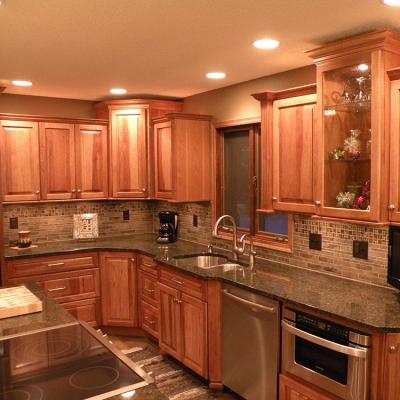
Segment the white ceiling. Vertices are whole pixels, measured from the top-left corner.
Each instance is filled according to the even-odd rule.
[[[109,97],[108,90],[113,87],[126,87],[130,95],[154,95],[182,97],[310,64],[311,60],[303,52],[328,41],[375,29],[400,28],[400,8],[387,7],[378,0],[4,0],[5,5],[0,7],[0,87],[13,79],[31,80],[34,86],[28,88],[7,87],[5,92],[32,95],[94,100]],[[252,48],[252,41],[265,37],[280,39],[281,45],[278,49],[265,51]],[[218,81],[209,81],[204,73],[215,70],[225,71],[228,78]]]

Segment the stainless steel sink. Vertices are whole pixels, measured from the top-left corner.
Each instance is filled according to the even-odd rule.
[[[193,255],[189,256],[177,257],[175,259],[177,265],[183,265],[181,266],[187,265],[196,266],[204,269],[208,269],[225,264],[229,261],[226,257],[217,255],[209,254],[204,255]]]

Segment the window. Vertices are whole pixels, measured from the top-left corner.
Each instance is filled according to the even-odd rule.
[[[216,180],[217,184],[216,193],[216,217],[226,214],[232,215],[237,223],[238,228],[242,233],[246,232],[254,235],[255,243],[261,246],[278,248],[284,250],[290,250],[290,242],[292,219],[287,213],[275,213],[265,214],[257,211],[260,203],[260,192],[258,184],[261,180],[260,159],[260,123],[217,129],[217,167]],[[221,237],[229,236],[231,230],[229,225],[225,225]]]

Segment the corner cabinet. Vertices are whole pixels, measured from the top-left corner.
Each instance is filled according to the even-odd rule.
[[[261,130],[262,144],[262,162],[261,211],[272,211],[270,210],[305,213],[316,213],[315,199],[317,195],[315,188],[317,136],[315,128],[316,108],[316,84],[277,92],[268,92],[252,95],[261,102],[262,126]]]
[[[211,117],[206,115],[176,114],[171,113],[153,120],[154,128],[155,197],[154,198],[178,202],[203,201],[211,200],[210,185],[211,123]]]
[[[376,222],[388,220],[389,151],[390,113],[389,101],[390,97],[390,83],[387,71],[400,64],[400,37],[392,32],[385,31],[362,35],[330,44],[308,52],[317,66],[318,103],[317,108],[318,153],[317,203],[319,216]]]

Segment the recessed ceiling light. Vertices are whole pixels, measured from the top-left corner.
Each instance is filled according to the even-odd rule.
[[[400,0],[382,0],[385,5],[392,6],[400,6]]]
[[[226,77],[226,74],[223,72],[210,72],[206,74],[207,78],[214,79],[222,79]]]
[[[127,92],[127,90],[122,88],[112,88],[111,90],[110,88],[110,93],[119,95],[126,94]]]
[[[257,41],[253,42],[253,46],[260,49],[273,49],[278,47],[280,43],[279,42],[279,41],[273,39],[263,38],[265,39],[255,40]]]
[[[27,87],[32,86],[32,82],[28,81],[20,80],[14,80],[13,79],[12,84],[16,86],[20,86]]]
[[[363,64],[359,64],[357,67],[357,69],[361,72],[363,72],[368,71],[369,67],[368,64],[367,64],[361,63]]]

